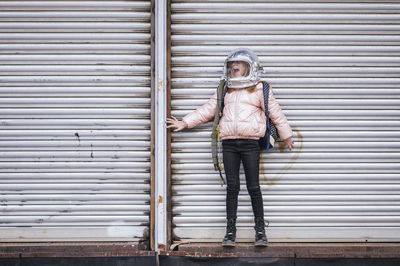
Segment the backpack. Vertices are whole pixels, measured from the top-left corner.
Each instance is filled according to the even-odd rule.
[[[221,153],[220,141],[219,130],[219,121],[223,114],[222,112],[224,107],[224,98],[228,90],[226,86],[225,80],[221,80],[217,90],[217,103],[212,132],[212,154],[214,169],[219,171],[221,186],[226,183],[222,175],[222,165],[219,154]],[[264,137],[260,138],[259,141],[260,150],[266,150],[267,153],[271,147],[272,148],[279,137],[276,127],[269,118],[268,104],[269,90],[270,87],[268,83],[263,81],[263,91],[266,120],[267,125],[266,130]]]
[[[268,103],[269,93],[269,89],[270,87],[268,83],[263,81],[263,87],[264,105],[265,109],[266,121],[267,126],[266,131],[264,137],[260,138],[259,143],[260,149],[263,150],[265,149],[267,153],[269,150],[269,148],[273,148],[275,143],[279,138],[279,135],[276,127],[269,118]]]

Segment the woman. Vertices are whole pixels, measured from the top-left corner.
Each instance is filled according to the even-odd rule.
[[[240,189],[239,170],[241,161],[245,172],[247,189],[251,198],[252,209],[255,219],[255,246],[266,246],[268,242],[265,232],[265,228],[262,193],[259,184],[259,166],[260,150],[258,140],[265,135],[266,127],[266,121],[262,82],[260,80],[261,69],[257,56],[251,51],[247,49],[236,49],[226,58],[224,66],[224,76],[228,89],[224,99],[224,107],[220,123],[220,136],[222,140],[224,166],[227,183],[226,206],[226,215],[227,221],[226,234],[222,242],[222,246],[234,246],[236,237],[236,226],[238,199],[238,194]],[[206,103],[186,116],[180,121],[174,117],[167,119],[167,128],[175,128],[174,133],[187,128],[192,128],[209,120],[215,115],[217,103],[217,92]],[[270,118],[275,125],[281,138],[291,151],[294,147],[292,136],[292,131],[278,103],[273,96],[272,88],[270,88],[268,109]]]

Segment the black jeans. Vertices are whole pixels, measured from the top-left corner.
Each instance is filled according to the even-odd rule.
[[[227,219],[236,219],[237,217],[238,196],[240,188],[240,181],[239,176],[240,162],[242,161],[245,173],[247,190],[251,198],[252,209],[255,217],[264,217],[262,193],[259,184],[259,172],[260,150],[258,140],[244,139],[234,139],[232,140],[225,140],[222,142],[223,150],[223,161],[227,183],[226,206],[226,211]]]

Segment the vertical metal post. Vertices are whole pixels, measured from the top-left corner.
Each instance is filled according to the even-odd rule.
[[[151,147],[150,151],[151,161],[151,181],[150,183],[151,187],[150,192],[151,196],[150,203],[150,250],[155,250],[155,183],[156,185],[155,178],[155,94],[157,90],[156,88],[155,75],[155,13],[154,15],[155,1],[157,0],[151,0],[151,40],[150,44],[151,64]]]
[[[157,87],[155,93],[155,202],[155,251],[165,250],[167,245],[167,164],[167,134],[165,128],[166,107],[167,83],[166,75],[167,59],[167,0],[157,0],[155,3],[155,84]]]

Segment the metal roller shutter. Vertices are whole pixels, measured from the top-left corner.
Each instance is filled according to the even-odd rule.
[[[148,238],[150,203],[150,18],[151,1],[71,1],[0,1],[0,26],[0,192],[1,209],[0,226],[0,241],[25,241],[142,240]]]
[[[172,1],[171,11],[172,30],[172,115],[180,118],[206,102],[216,89],[226,55],[236,47],[249,47],[258,54],[264,69],[264,79],[271,83],[277,98],[295,132],[296,149],[291,153],[281,147],[262,155],[260,180],[263,192],[266,219],[270,221],[268,235],[272,241],[400,241],[400,77],[400,3],[392,1],[250,1]],[[213,170],[210,145],[211,122],[194,129],[172,134],[172,200],[174,240],[195,241],[221,241],[225,231],[225,188],[220,187],[217,173]],[[242,185],[239,197],[238,241],[254,240],[253,217],[249,197],[245,187],[242,169]]]

